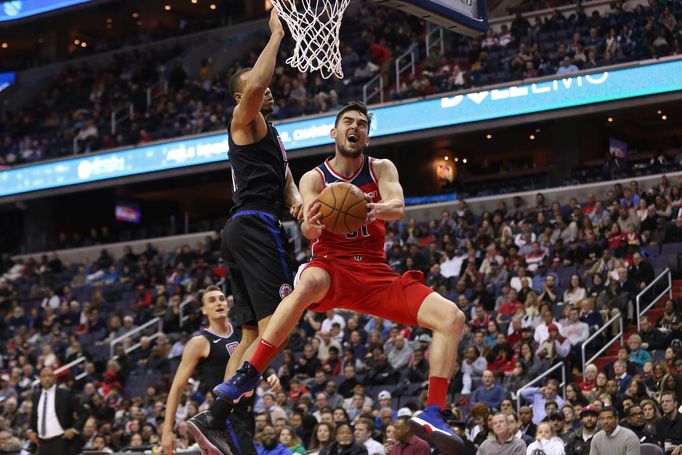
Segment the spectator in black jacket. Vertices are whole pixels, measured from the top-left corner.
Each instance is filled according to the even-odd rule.
[[[640,330],[639,335],[642,340],[641,348],[648,351],[664,349],[668,346],[667,338],[665,334],[651,324],[649,318],[645,315],[640,318]]]
[[[679,402],[675,392],[669,391],[661,392],[660,403],[663,411],[663,415],[655,424],[656,435],[660,444],[668,453],[671,448],[676,448],[682,444],[682,416],[678,411]]]
[[[636,434],[640,441],[640,443],[646,443],[657,444],[659,443],[656,437],[646,429],[644,415],[642,408],[639,404],[634,404],[628,409],[627,414],[626,421],[623,426],[631,430]]]
[[[634,287],[639,290],[643,289],[654,280],[655,276],[654,270],[650,263],[646,262],[640,253],[633,253],[633,265],[628,268],[628,280],[632,282]]]

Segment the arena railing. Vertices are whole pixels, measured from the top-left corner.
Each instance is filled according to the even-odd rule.
[[[637,331],[640,332],[640,317],[659,301],[659,299],[667,293],[670,299],[672,299],[672,277],[670,269],[668,267],[662,272],[638,294],[635,300],[636,304]],[[656,284],[660,282],[663,278],[667,278],[667,286],[658,294],[643,308],[641,308],[642,300],[646,298],[649,290],[654,288]]]
[[[179,308],[179,326],[181,329],[184,325],[185,320],[189,318],[185,314],[185,308],[188,304],[189,305],[195,301],[194,297],[191,294],[186,297],[184,301],[180,303]]]
[[[409,70],[412,76],[415,77],[417,43],[412,43],[406,51],[395,59],[395,76],[396,82],[395,88],[397,92],[400,92],[400,84],[401,74]],[[402,60],[409,58],[409,62],[402,66]]]
[[[379,73],[363,85],[363,99],[366,104],[370,104],[370,100],[376,96],[379,96],[380,103],[384,103],[384,86],[382,74]],[[372,86],[378,84],[378,88],[371,89]]]
[[[110,359],[116,359],[115,350],[116,345],[127,340],[153,326],[158,325],[157,331],[149,336],[149,340],[154,340],[162,333],[163,327],[163,322],[161,318],[157,317],[137,327],[114,339],[109,343],[110,347]],[[127,353],[131,352],[140,347],[140,343],[138,341],[137,343],[125,349],[126,354]]]
[[[596,359],[604,352],[620,337],[620,345],[623,346],[624,332],[622,314],[618,314],[612,318],[587,339],[581,346],[582,371],[583,379],[586,379],[586,375],[585,370],[586,366]],[[612,339],[603,345],[601,349],[590,358],[591,359],[586,360],[586,353],[587,345],[599,336],[603,332],[615,323],[619,323],[619,333],[615,335]]]
[[[517,391],[515,399],[516,401],[516,409],[518,414],[521,404],[521,391],[532,386],[540,381],[546,377],[555,370],[560,369],[561,371],[562,382],[559,384],[563,391],[562,396],[565,397],[566,377],[566,366],[563,361],[556,364],[546,371],[529,382],[520,387]],[[511,398],[514,398],[513,393]]]
[[[425,45],[426,47],[425,52],[427,57],[429,57],[431,50],[434,46],[439,46],[442,56],[445,52],[444,39],[444,33],[442,27],[433,25],[427,22],[427,27],[430,27],[427,32],[425,38]]]
[[[87,360],[86,356],[82,356],[54,370],[53,374],[56,376],[65,371],[69,370],[74,367],[86,362]],[[83,371],[74,378],[77,381],[81,379],[87,375],[87,373]],[[32,386],[34,387],[38,385],[40,381],[37,379],[32,382]]]

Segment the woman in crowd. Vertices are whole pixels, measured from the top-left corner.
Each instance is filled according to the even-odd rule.
[[[293,454],[303,455],[305,453],[305,449],[300,438],[296,434],[292,428],[286,425],[280,432],[279,441]]]
[[[583,394],[578,384],[573,382],[566,385],[566,400],[573,406],[578,405],[585,406],[589,403]]]
[[[645,399],[640,402],[640,405],[644,414],[645,424],[645,430],[649,431],[651,434],[655,435],[655,423],[661,416],[660,412],[657,405],[653,400],[649,399]]]
[[[590,393],[586,397],[589,402],[592,402],[603,394],[606,394],[606,389],[608,378],[604,372],[599,372],[596,378],[596,385]]]
[[[314,430],[311,438],[309,450],[306,453],[310,455],[319,455],[322,450],[326,448],[332,444],[332,436],[334,431],[332,425],[325,423],[319,423]]]
[[[563,301],[564,305],[575,305],[579,301],[586,297],[586,289],[582,286],[579,275],[572,275],[571,277],[569,286],[564,293],[563,297]]]

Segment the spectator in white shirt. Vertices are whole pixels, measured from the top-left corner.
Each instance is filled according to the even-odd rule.
[[[372,438],[373,422],[364,418],[360,418],[355,423],[354,435],[357,442],[364,444],[367,449],[368,455],[386,455],[382,444]]]
[[[323,320],[320,330],[322,332],[332,332],[332,327],[334,323],[339,323],[341,331],[343,331],[345,327],[346,323],[344,318],[340,315],[335,312],[335,310],[329,310],[325,313],[327,317]]]

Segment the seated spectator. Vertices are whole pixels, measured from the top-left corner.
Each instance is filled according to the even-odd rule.
[[[575,73],[579,71],[578,67],[572,62],[570,56],[564,56],[561,65],[555,74],[560,75],[565,75]]]
[[[507,416],[501,412],[497,412],[492,419],[492,424],[493,436],[486,439],[480,446],[477,453],[479,455],[509,454],[520,455],[524,454],[526,445],[524,441],[517,439],[511,431],[510,425]]]
[[[521,393],[522,398],[529,402],[533,411],[533,423],[538,424],[544,420],[547,415],[545,408],[545,404],[549,401],[555,401],[559,407],[563,405],[563,399],[559,396],[557,394],[559,386],[557,381],[551,378],[543,388],[533,387],[529,387],[522,390]]]
[[[279,435],[277,431],[274,427],[268,425],[262,430],[261,434],[260,443],[256,445],[258,455],[291,455],[290,450],[279,441]]]
[[[506,391],[499,385],[495,384],[494,375],[490,370],[486,370],[482,376],[482,383],[473,393],[471,397],[472,402],[476,403],[480,402],[484,403],[493,409],[499,409],[500,404],[506,396]]]
[[[627,344],[628,342],[629,353],[628,360],[634,363],[637,367],[642,368],[645,362],[653,360],[653,356],[648,351],[641,348],[642,342],[640,336],[636,334],[632,334],[628,339]]]
[[[367,450],[368,455],[385,455],[384,448],[382,444],[372,438],[373,432],[373,425],[370,419],[360,418],[355,424],[354,435],[356,443],[364,444]]]
[[[547,455],[564,455],[564,444],[562,440],[556,436],[554,431],[549,423],[543,422],[538,424],[535,442],[528,446],[526,454],[538,453],[538,451]]]

